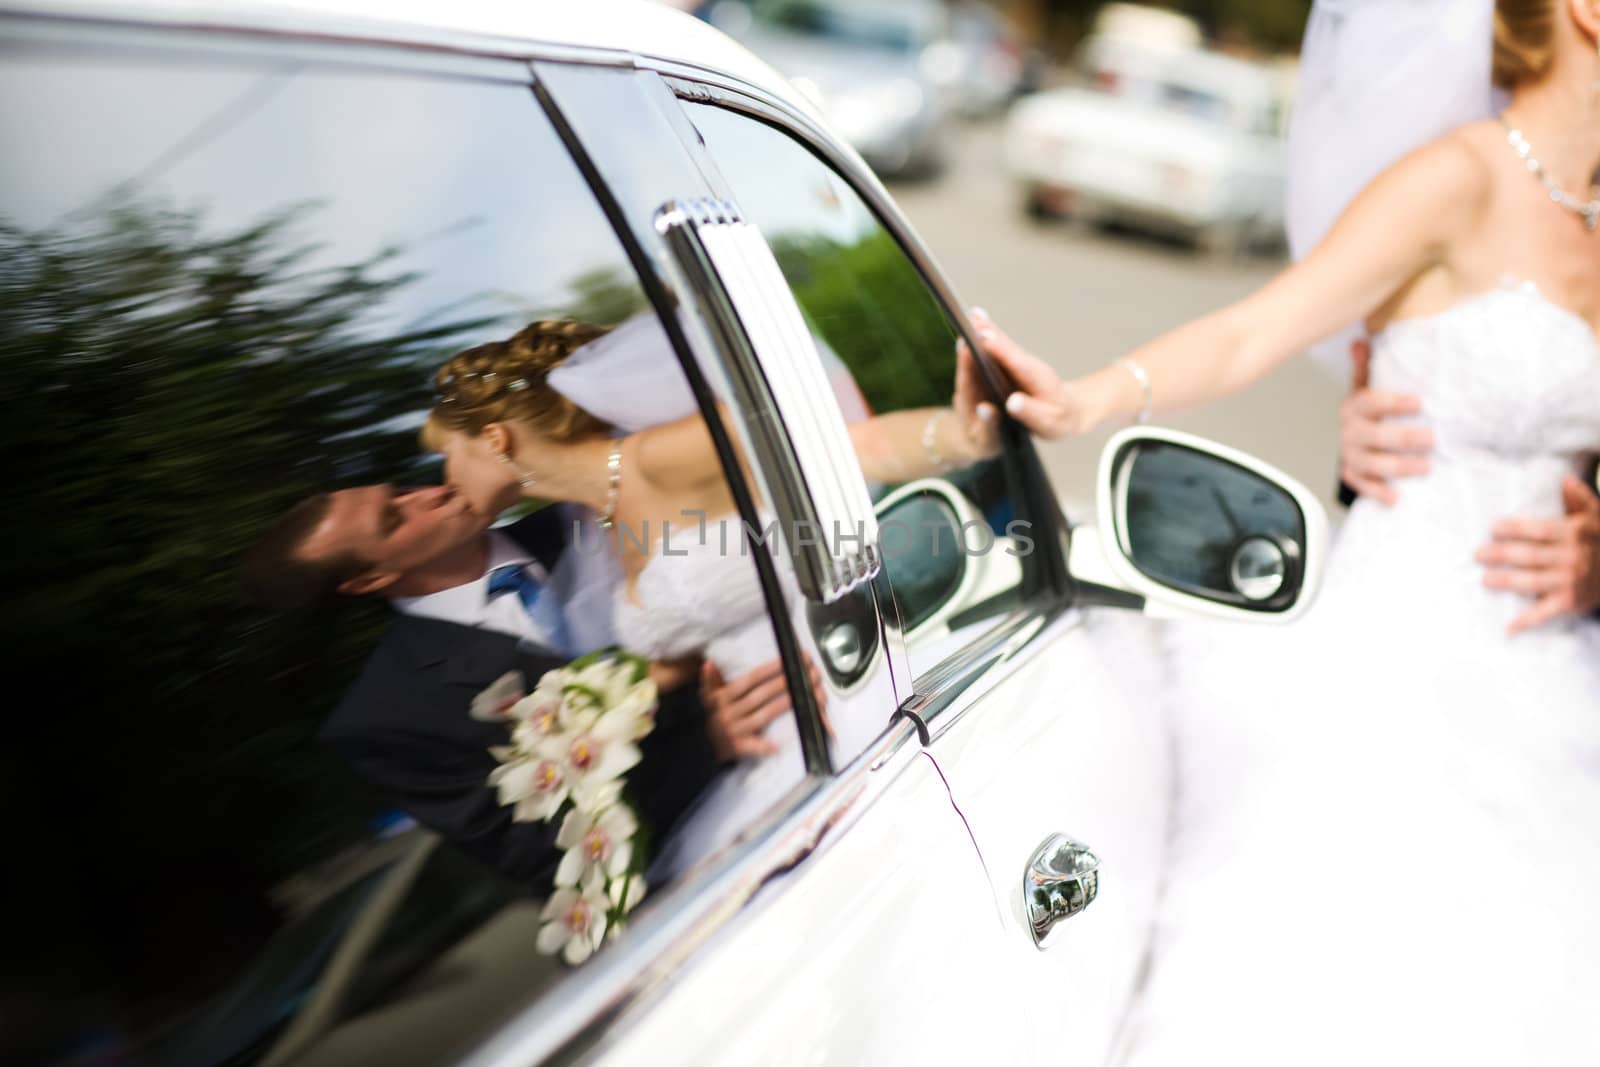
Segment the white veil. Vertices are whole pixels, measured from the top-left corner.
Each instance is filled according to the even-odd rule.
[[[667,334],[652,310],[635,314],[600,337],[578,348],[546,377],[551,388],[624,435],[698,414],[700,410]],[[812,338],[847,423],[867,417],[870,412],[846,365],[820,334],[812,330]]]
[[[647,311],[630,317],[600,337],[580,347],[546,376],[549,386],[581,408],[626,434],[696,414],[700,410],[665,330],[654,313]]]
[[[1357,193],[1382,171],[1410,152],[1458,127],[1494,114],[1495,102],[1491,79],[1494,0],[1315,0],[1302,49],[1299,91],[1289,134],[1286,221],[1291,254],[1298,260],[1314,248]],[[1344,380],[1349,374],[1349,343],[1361,330],[1358,322],[1314,347],[1311,355],[1327,369]]]

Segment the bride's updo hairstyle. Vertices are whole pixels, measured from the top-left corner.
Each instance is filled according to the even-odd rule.
[[[475,437],[492,423],[510,421],[522,423],[549,440],[564,443],[605,432],[608,426],[549,386],[546,376],[581,347],[608,332],[605,328],[573,320],[538,320],[521,329],[508,340],[485,343],[459,352],[437,371],[434,384],[438,398],[423,432],[423,441],[429,448],[438,448],[439,431],[459,431]]]
[[[1492,77],[1497,88],[1510,89],[1522,83],[1539,79],[1548,71],[1555,55],[1557,9],[1559,0],[1496,0],[1495,7]]]

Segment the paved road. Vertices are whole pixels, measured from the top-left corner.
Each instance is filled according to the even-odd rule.
[[[934,184],[897,184],[890,190],[948,274],[961,300],[986,308],[1009,333],[1069,375],[1092,369],[1171,327],[1236,299],[1267,281],[1282,263],[1260,260],[1238,265],[1135,236],[1095,233],[1078,227],[1035,224],[1022,213],[1019,193],[990,161],[998,159],[999,127],[992,123],[960,130],[951,168]],[[1336,463],[1337,405],[1343,389],[1333,378],[1302,357],[1243,395],[1162,421],[1240,448],[1277,465],[1331,501]],[[1041,451],[1063,495],[1088,499],[1101,444],[1110,431],[1088,439],[1043,445]]]

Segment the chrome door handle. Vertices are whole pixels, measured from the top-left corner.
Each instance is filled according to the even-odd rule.
[[[1023,885],[1024,905],[1033,939],[1038,948],[1046,948],[1056,926],[1087,908],[1097,896],[1099,858],[1085,845],[1063,834],[1052,834],[1035,850],[1028,863]]]

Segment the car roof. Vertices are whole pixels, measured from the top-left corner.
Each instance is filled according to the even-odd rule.
[[[0,13],[132,22],[162,26],[249,30],[418,45],[453,45],[519,57],[579,52],[606,53],[692,65],[748,83],[815,119],[816,107],[765,62],[703,20],[655,0],[307,0],[239,0],[222,5],[213,0],[0,0]]]

